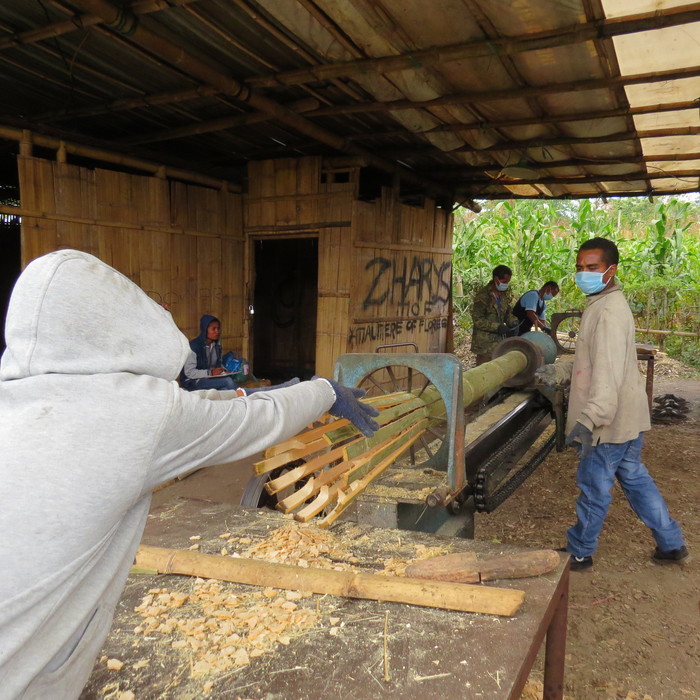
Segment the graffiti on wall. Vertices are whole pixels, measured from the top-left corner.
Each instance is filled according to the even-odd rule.
[[[363,310],[389,303],[389,307],[393,307],[398,317],[416,317],[441,311],[450,298],[451,260],[439,262],[432,257],[415,255],[405,255],[397,258],[375,257],[364,266],[370,276],[363,302]]]
[[[400,342],[406,339],[415,339],[416,334],[433,335],[448,327],[448,317],[439,317],[387,321],[383,322],[369,322],[365,324],[356,324],[350,327],[348,338],[348,345],[350,349],[367,343],[378,344],[390,344]]]

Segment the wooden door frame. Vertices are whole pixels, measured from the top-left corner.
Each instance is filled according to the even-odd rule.
[[[252,328],[254,319],[250,313],[250,307],[254,307],[255,295],[255,242],[263,240],[275,240],[304,239],[315,238],[320,245],[320,237],[318,229],[311,227],[307,230],[281,233],[273,231],[268,232],[262,231],[246,234],[245,241],[244,268],[244,286],[243,337],[242,341],[243,349],[243,354],[249,361],[252,367],[255,367],[254,348],[254,340]],[[316,320],[318,325],[318,304],[316,310]],[[319,268],[317,275],[320,275],[320,258],[318,262]]]

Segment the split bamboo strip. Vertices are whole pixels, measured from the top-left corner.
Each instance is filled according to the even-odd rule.
[[[436,581],[321,569],[316,569],[237,558],[228,557],[140,545],[136,555],[136,566],[148,569],[154,569],[163,574],[177,574],[228,581],[241,584],[354,598],[395,602],[465,612],[474,612],[492,615],[511,616],[516,614],[525,598],[525,593],[519,590]]]
[[[399,448],[395,450],[384,459],[374,466],[360,479],[350,484],[351,493],[347,494],[335,509],[327,515],[319,522],[319,526],[326,527],[334,522],[364,489],[378,476],[385,470],[413,444],[417,440],[421,437],[422,431],[415,431]]]
[[[294,472],[299,474],[298,478],[303,478],[309,474],[322,469],[328,466],[334,462],[344,458],[344,447],[339,447],[335,449],[318,456],[308,462],[304,465],[295,469]],[[270,490],[275,488],[275,479],[267,484],[271,493],[275,491]],[[266,473],[265,470],[259,473]]]
[[[300,489],[278,503],[278,508],[287,513],[299,507],[309,498],[313,496],[323,487],[337,479],[342,478],[344,474],[355,466],[363,464],[377,454],[381,452],[393,438],[389,437],[379,444],[374,446],[365,452],[359,460],[350,460],[344,459],[337,464],[321,472],[310,480]],[[306,469],[306,475],[310,475],[313,471]]]
[[[260,474],[268,472],[291,461],[294,461],[299,459],[321,451],[328,448],[328,442],[322,438],[321,439],[304,444],[300,447],[295,449],[290,449],[282,453],[255,463],[254,466],[256,473]]]
[[[335,420],[327,414],[320,420],[330,419],[330,422],[317,428],[312,428],[290,439],[268,448],[264,453],[265,458],[272,457],[283,452],[293,449],[296,449],[316,440],[330,431],[350,423],[345,419]]]

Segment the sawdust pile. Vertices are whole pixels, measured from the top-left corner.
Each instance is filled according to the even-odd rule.
[[[298,566],[302,568],[312,568],[329,569],[341,571],[354,569],[348,562],[357,563],[358,558],[350,554],[346,545],[328,531],[315,526],[292,522],[272,532],[268,537],[238,554],[234,553],[233,557],[240,557]]]
[[[288,645],[292,639],[315,625],[319,616],[316,612],[299,606],[298,601],[313,594],[294,591],[281,591],[270,588],[243,594],[232,594],[226,585],[214,580],[196,579],[190,593],[171,591],[166,588],[150,589],[135,611],[144,619],[134,630],[135,634],[151,635],[160,634],[174,637],[171,648],[184,650],[192,654],[191,677],[248,665],[251,659],[259,656],[279,644]]]
[[[406,567],[416,561],[431,558],[449,553],[449,549],[443,546],[428,547],[421,544],[415,545],[415,556],[409,559],[398,557],[394,557],[384,560],[384,567],[379,573],[383,575],[404,576]]]

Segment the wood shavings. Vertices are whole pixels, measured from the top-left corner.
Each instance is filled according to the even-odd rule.
[[[135,695],[133,691],[127,690],[128,691],[123,691],[118,694],[117,699],[118,700],[135,700]]]
[[[162,588],[150,590],[135,610],[144,620],[133,632],[148,635],[162,635],[171,648],[191,655],[190,676],[194,678],[243,667],[277,645],[289,645],[294,638],[315,625],[319,616],[317,612],[301,607],[297,601],[312,595],[291,591],[282,591],[270,588],[242,594],[231,592],[232,586],[219,581],[195,579],[191,592],[187,594]]]
[[[428,547],[418,543],[415,547],[415,556],[409,559],[397,557],[394,557],[384,560],[384,567],[379,573],[392,576],[404,576],[406,568],[415,561],[434,557],[449,553],[449,548],[441,546]]]
[[[112,670],[118,671],[123,668],[124,664],[121,660],[115,659],[107,659],[107,669]]]
[[[303,568],[316,568],[340,570],[351,570],[352,566],[345,562],[358,562],[357,558],[348,554],[347,546],[328,531],[315,526],[291,522],[270,533],[268,537],[239,554],[245,558],[252,558],[275,563],[294,564]],[[347,561],[337,561],[343,559]]]

